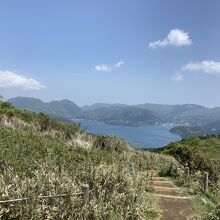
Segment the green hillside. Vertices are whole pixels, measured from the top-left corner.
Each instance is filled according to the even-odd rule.
[[[220,137],[210,137],[208,138],[200,138],[198,142],[198,148],[201,149],[204,154],[208,157],[212,159],[216,159],[220,161]]]
[[[163,148],[159,149],[160,152],[169,153],[176,147],[177,149],[184,146],[186,147],[186,145],[189,149],[194,150],[200,152],[207,158],[211,160],[219,160],[220,163],[220,137],[218,136],[208,136],[206,137],[192,137],[173,143],[172,143],[167,146]]]
[[[68,100],[54,101],[49,102],[45,103],[39,99],[26,97],[15,97],[17,98],[12,98],[8,100],[12,105],[18,108],[27,109],[25,110],[36,112],[42,112],[52,116],[61,118],[70,119],[76,116],[81,110],[81,108],[77,106],[74,102]]]
[[[210,190],[209,194],[205,195],[195,180],[186,180],[181,163],[189,162],[191,172],[209,171],[211,181],[218,182],[219,169],[217,161],[207,160],[199,150],[198,142],[205,153],[206,149],[201,146],[207,146],[206,140],[191,139],[171,144],[156,153],[136,150],[129,145],[125,141],[113,136],[104,136],[87,133],[81,130],[77,124],[65,124],[49,117],[42,113],[34,113],[14,108],[10,103],[0,102],[0,219],[7,219],[77,219],[106,220],[127,219],[158,219],[161,211],[160,202],[155,193],[150,171],[155,170],[159,175],[172,177],[181,187],[187,187],[189,193],[199,197],[204,197],[210,202],[204,205],[205,210],[204,219],[216,219],[209,216],[209,212],[214,217],[218,216],[218,205],[219,197]],[[89,202],[84,203],[82,196],[73,194],[81,191],[81,187],[87,183],[90,189]],[[7,202],[3,201],[18,199],[27,197],[28,201]],[[217,139],[210,140],[208,145],[219,144]]]
[[[156,114],[155,114],[148,110],[133,107],[123,106],[111,106],[113,107],[104,108],[100,108],[93,110],[86,110],[82,112],[77,116],[80,118],[90,119],[103,121],[107,123],[114,124],[126,125],[131,126],[137,126],[147,124],[163,123],[164,121],[161,117]]]
[[[158,215],[158,208],[157,199],[153,193],[152,185],[147,170],[152,169],[156,169],[161,172],[166,172],[169,168],[171,162],[178,164],[173,158],[152,153],[138,151],[133,149],[124,141],[115,137],[94,135],[86,133],[80,129],[77,125],[61,123],[42,114],[28,112],[14,108],[9,103],[0,103],[0,110],[0,201],[19,198],[31,198],[28,202],[8,203],[0,204],[0,215],[1,219],[156,219]],[[81,190],[81,185],[87,183],[92,191],[90,198],[90,202],[85,206],[80,196],[73,196],[65,198],[45,199],[40,199],[39,196],[58,195],[65,193],[70,195]],[[130,171],[130,163],[134,164],[135,169],[135,173]],[[161,161],[160,165],[157,161]]]
[[[175,158],[182,164],[189,166],[191,170],[196,171],[205,171],[209,172],[210,176],[213,180],[219,181],[220,169],[220,138],[218,137],[190,137],[192,138],[184,139],[181,141],[174,142],[162,148],[156,150],[156,152],[159,152],[164,154],[173,156]]]

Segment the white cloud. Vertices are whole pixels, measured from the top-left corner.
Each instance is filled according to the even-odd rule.
[[[112,71],[112,67],[108,65],[104,64],[99,64],[101,65],[96,65],[95,67],[96,71],[101,72],[108,72]]]
[[[122,66],[124,63],[124,61],[120,61],[115,64],[113,65],[102,64],[98,65],[95,66],[95,70],[98,72],[109,72],[113,70],[114,68],[118,68]]]
[[[6,88],[10,88],[14,87],[19,88],[26,90],[38,90],[46,87],[40,83],[40,82],[34,79],[25,77],[26,76],[20,75],[18,74],[13,72],[7,71],[0,71],[0,87]]]
[[[182,74],[178,73],[174,74],[171,78],[171,80],[178,82],[182,81],[184,77],[183,76]]]
[[[183,46],[187,46],[192,44],[192,40],[190,38],[188,33],[183,30],[177,29],[172,29],[164,39],[162,40],[155,41],[150,43],[149,46],[151,48],[157,48],[170,46],[174,46],[178,47]]]
[[[124,61],[120,61],[113,66],[118,67],[119,67],[123,65],[124,63]]]
[[[184,66],[183,67],[184,70],[193,71],[200,71],[204,73],[211,74],[220,74],[220,62],[211,61],[209,60],[205,60],[207,61],[197,62],[192,63],[194,62],[192,62]]]

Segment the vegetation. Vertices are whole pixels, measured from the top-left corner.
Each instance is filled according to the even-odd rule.
[[[147,170],[152,169],[157,169],[162,173],[166,173],[170,166],[171,162],[178,164],[174,159],[170,157],[147,152],[143,152],[131,149],[126,142],[115,137],[91,135],[80,130],[79,126],[74,124],[65,124],[50,118],[43,114],[32,113],[17,109],[6,103],[1,103],[0,106],[0,148],[1,152],[0,157],[0,201],[4,200],[20,198],[30,198],[30,200],[21,202],[0,204],[0,218],[3,219],[153,219],[157,217],[158,213],[157,199],[153,193],[153,189],[151,183]],[[90,197],[90,202],[84,205],[81,196],[70,196],[66,198],[56,198],[46,199],[39,198],[39,195],[58,195],[64,193],[71,195],[75,192],[80,191],[81,185],[85,183],[89,184],[91,192]],[[129,170],[129,166],[133,162],[135,169],[134,173]]]
[[[24,197],[34,198],[30,202],[18,204],[8,204],[2,205],[2,219],[14,218],[27,219],[35,219],[56,218],[61,219],[65,218],[80,219],[108,219],[127,218],[131,217],[135,219],[139,216],[153,218],[156,214],[155,200],[148,194],[152,191],[149,179],[144,173],[140,172],[134,177],[129,173],[126,162],[128,156],[133,157],[133,152],[128,155],[120,154],[113,157],[111,153],[97,148],[89,151],[83,149],[73,150],[62,141],[53,140],[50,136],[43,137],[26,131],[22,132],[14,132],[7,129],[1,129],[2,150],[1,159],[1,200]],[[90,187],[94,192],[88,207],[83,206],[82,199],[78,197],[62,198],[51,200],[38,200],[37,195],[53,195],[65,193],[71,194],[80,190],[81,183],[88,183]]]
[[[163,153],[166,154],[174,156],[179,162],[189,167],[191,171],[195,172],[196,171],[204,171],[209,172],[210,176],[215,182],[218,180],[220,173],[220,164],[219,155],[216,155],[212,153],[214,152],[218,153],[219,146],[218,145],[220,143],[220,139],[211,137],[209,138],[190,137],[192,138],[182,140],[178,142],[174,142],[165,147],[158,150],[158,151]],[[217,145],[212,145],[212,143],[216,143]]]
[[[193,127],[189,126],[182,126],[174,127],[170,129],[170,132],[178,134],[183,138],[186,138],[194,136],[204,136],[202,137],[216,136],[220,134],[220,121],[216,121],[216,122],[211,124],[200,126]]]
[[[50,101],[52,102],[45,103],[39,99],[26,97],[15,97],[17,98],[9,99],[8,101],[18,108],[22,108],[30,111],[37,112],[43,112],[47,114],[55,117],[59,117],[67,119],[73,118],[75,115],[81,111],[80,107],[79,107],[74,103],[68,100],[54,101]]]
[[[192,137],[178,142],[174,142],[163,148],[156,151],[167,155],[171,155],[175,158],[182,164],[190,168],[190,178],[186,178],[186,176],[182,175],[175,176],[176,182],[180,185],[184,186],[189,194],[200,196],[202,199],[204,207],[206,211],[204,214],[204,219],[210,219],[214,220],[220,218],[219,210],[220,204],[220,157],[219,151],[220,137]],[[204,172],[208,172],[210,181],[209,184],[209,193],[204,193],[203,187],[204,185]]]
[[[146,124],[151,124],[160,123],[164,122],[162,118],[156,114],[152,113],[151,111],[134,107],[126,106],[109,106],[111,107],[106,107],[100,108],[93,110],[86,110],[82,112],[76,117],[82,118],[96,120],[103,121],[110,124],[117,124],[131,126],[138,126]]]
[[[216,136],[212,137],[208,137],[200,138],[198,143],[198,147],[208,158],[215,159],[220,161],[220,137],[215,137]]]
[[[185,187],[187,192],[199,198],[204,199],[206,204],[202,204],[204,212],[204,219],[214,220],[219,218],[219,197],[211,185],[208,195],[202,189],[202,173],[207,170],[210,174],[211,180],[218,188],[219,180],[219,158],[214,153],[218,153],[220,139],[216,137],[206,138],[191,138],[172,143],[156,152],[152,152],[135,150],[124,141],[116,137],[91,134],[81,130],[78,124],[58,122],[42,113],[33,113],[18,109],[5,102],[0,102],[0,109],[0,197],[0,201],[19,198],[31,198],[27,201],[22,201],[14,203],[0,203],[0,219],[7,219],[157,219],[159,210],[158,201],[154,193],[148,170],[157,170],[161,176],[172,176],[178,185]],[[81,185],[86,183],[90,186],[90,203],[84,204],[81,196],[71,196],[81,190]],[[191,179],[186,179],[181,164],[189,166],[192,175]],[[40,198],[38,196],[57,195],[66,193],[69,197],[49,198]],[[134,173],[131,169],[131,163],[135,169]]]

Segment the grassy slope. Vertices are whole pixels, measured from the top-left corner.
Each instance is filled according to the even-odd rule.
[[[157,169],[162,172],[166,172],[169,168],[171,161],[176,163],[173,158],[152,153],[133,150],[129,149],[127,144],[123,141],[115,137],[109,137],[92,135],[81,131],[77,125],[69,125],[61,123],[49,118],[45,115],[27,112],[16,109],[6,103],[0,104],[0,175],[0,200],[5,200],[14,198],[27,197],[36,198],[31,200],[27,203],[9,204],[0,205],[0,219],[7,219],[107,219],[154,219],[157,215],[157,200],[152,193],[152,188],[150,180],[146,172],[147,169]],[[51,195],[63,193],[72,193],[79,190],[82,183],[88,183],[92,191],[91,200],[87,207],[83,206],[81,198],[77,197],[72,197],[65,199],[43,200],[36,199],[38,195]],[[129,172],[128,165],[132,162],[134,164],[136,172],[133,174]],[[92,143],[92,147],[84,149],[83,145],[87,140]],[[81,145],[75,145],[80,141]]]
[[[193,171],[198,171],[198,170],[203,172],[205,171],[209,172],[210,177],[213,181],[217,181],[219,179],[220,171],[219,172],[220,166],[220,147],[219,149],[220,143],[220,138],[214,137],[210,137],[206,138],[202,137],[201,138],[197,137],[190,137],[192,138],[185,139],[181,141],[174,142],[156,151],[164,154],[174,156],[180,163],[184,164],[188,164],[189,168]]]
[[[143,152],[130,149],[125,142],[115,137],[110,137],[87,134],[76,125],[65,124],[49,118],[43,114],[39,114],[22,111],[12,107],[6,103],[2,103],[0,109],[0,200],[5,200],[13,198],[28,197],[34,198],[27,203],[10,204],[0,205],[0,219],[7,219],[109,219],[155,219],[158,215],[158,207],[156,196],[151,192],[153,191],[150,179],[146,171],[149,169],[157,169],[161,174],[165,175],[170,173],[170,164],[173,163],[179,166],[175,159],[171,157],[148,152]],[[80,186],[84,183],[88,183],[92,191],[90,203],[86,206],[83,206],[81,197],[72,197],[64,199],[41,200],[37,199],[37,195],[54,195],[64,193],[72,193],[80,190]],[[177,146],[176,150],[183,145],[182,151],[178,151],[178,155],[181,157],[186,145],[190,145],[188,154],[184,155],[186,159],[193,159],[194,152],[190,154],[192,146],[207,146],[207,142],[211,147],[214,141],[193,139],[186,142],[172,145],[170,147]],[[200,190],[192,187],[196,184],[192,181],[185,183],[187,188],[196,193]],[[134,163],[135,173],[131,173],[128,168],[130,163]],[[170,148],[164,148],[163,153],[170,153]],[[91,148],[83,147],[89,141]],[[175,172],[171,175],[174,175],[180,183],[183,179],[178,179]],[[217,209],[211,209],[215,215]]]
[[[185,192],[192,195],[194,199],[195,204],[198,214],[199,212],[204,219],[212,219],[210,220],[220,219],[220,196],[219,192],[216,187],[220,189],[220,153],[219,149],[220,143],[220,138],[215,137],[203,138],[194,137],[176,142],[170,144],[161,149],[158,149],[157,152],[167,155],[170,155],[177,159],[180,163],[185,164],[190,168],[190,172],[191,174],[189,180],[184,176],[177,176],[175,180],[178,185],[185,188]],[[209,192],[204,194],[203,187],[204,175],[204,171],[209,172],[209,178],[212,184],[209,183]]]
[[[186,148],[188,146],[191,150],[195,149],[201,152],[207,159],[214,160],[219,160],[220,162],[220,137],[193,137],[185,139],[184,139],[168,145],[160,149],[157,151],[166,154],[170,154],[172,149],[173,149],[179,145],[179,147],[184,146],[185,144]]]
[[[211,138],[204,139],[200,139],[198,144],[198,148],[201,149],[204,154],[208,156],[206,157],[212,158],[210,159],[215,159],[220,160],[220,137],[209,137]]]

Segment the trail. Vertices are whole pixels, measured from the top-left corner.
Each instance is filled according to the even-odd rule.
[[[195,214],[193,205],[191,197],[187,196],[182,196],[180,192],[179,193],[179,188],[171,181],[164,177],[159,177],[154,170],[151,173],[152,182],[154,187],[155,187],[156,193],[160,200],[160,207],[161,211],[160,216],[160,220],[198,220],[199,218]]]

